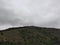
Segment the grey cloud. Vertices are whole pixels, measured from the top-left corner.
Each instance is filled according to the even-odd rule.
[[[0,9],[0,24],[2,25],[7,24],[14,25],[18,24],[21,20],[16,17],[16,13],[15,15],[14,12],[9,10],[4,9]]]
[[[34,25],[32,26],[46,27],[59,28],[60,28],[60,20],[59,22],[60,18],[60,2],[59,4],[60,0],[0,0],[1,4],[0,2],[0,27],[2,26],[3,27],[7,26],[5,27],[8,28],[8,26],[13,26],[11,27],[18,26],[22,26],[20,25],[25,26],[30,26]],[[1,29],[2,29],[4,28],[0,28]]]

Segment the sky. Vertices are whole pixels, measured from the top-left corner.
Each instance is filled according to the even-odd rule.
[[[0,0],[0,30],[6,29],[12,27],[20,27],[23,26],[21,27],[26,26],[36,26],[41,27],[54,28],[60,28],[60,0]]]

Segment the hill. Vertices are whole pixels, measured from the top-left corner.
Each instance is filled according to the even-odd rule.
[[[0,45],[60,45],[60,29],[50,28],[45,28],[32,26],[27,26],[23,27],[11,28],[1,31],[0,32]]]

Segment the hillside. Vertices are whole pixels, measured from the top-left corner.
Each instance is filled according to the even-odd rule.
[[[28,26],[24,27],[11,28],[1,31],[0,32],[0,45],[60,45],[60,29],[48,28],[37,27],[31,26]]]

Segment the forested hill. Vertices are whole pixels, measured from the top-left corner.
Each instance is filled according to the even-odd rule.
[[[60,29],[50,28],[45,28],[32,26],[26,26],[24,27],[19,27],[11,28],[1,31],[0,32],[0,45],[60,45]]]

